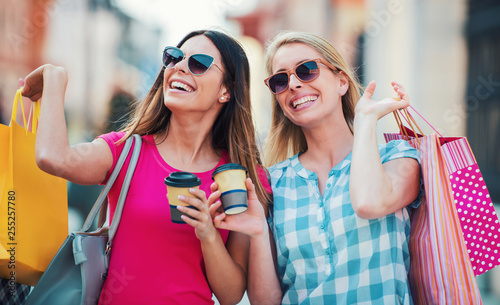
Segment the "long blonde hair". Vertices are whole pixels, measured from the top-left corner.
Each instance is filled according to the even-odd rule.
[[[223,84],[230,93],[230,102],[225,103],[215,121],[211,131],[213,148],[218,151],[224,150],[228,152],[231,162],[238,163],[247,168],[249,176],[255,185],[258,198],[267,211],[267,204],[271,197],[266,191],[259,179],[258,171],[259,167],[265,170],[261,160],[255,138],[255,129],[251,111],[249,65],[247,57],[241,45],[234,39],[220,31],[210,30],[193,31],[185,36],[176,47],[181,47],[188,39],[199,35],[203,35],[210,39],[220,52],[224,69]],[[126,134],[122,141],[135,133],[141,135],[162,133],[168,130],[172,112],[164,105],[163,90],[163,84],[164,66],[160,71],[155,82],[146,97],[137,103],[131,120],[123,130]]]
[[[301,43],[311,47],[323,55],[325,59],[339,70],[344,72],[348,80],[349,88],[342,98],[342,103],[343,115],[352,134],[353,130],[354,110],[355,105],[360,98],[361,86],[346,62],[335,48],[327,41],[315,35],[309,33],[289,31],[285,31],[278,34],[269,44],[267,48],[266,59],[266,70],[269,76],[273,73],[272,68],[272,63],[279,48],[285,45],[293,43]],[[277,100],[276,95],[272,95],[272,119],[271,126],[264,150],[265,162],[265,166],[271,166],[288,158],[296,154],[307,150],[307,141],[301,128],[290,121],[284,114]]]

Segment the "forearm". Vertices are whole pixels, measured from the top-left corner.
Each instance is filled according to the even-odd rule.
[[[376,218],[384,216],[388,214],[387,212],[394,203],[396,198],[393,191],[392,181],[385,171],[381,162],[376,136],[376,124],[378,119],[374,116],[367,115],[356,116],[354,123],[354,138],[350,177],[350,195],[353,208],[357,215],[364,218]]]
[[[252,304],[261,304],[265,305],[272,304],[281,304],[282,292],[278,276],[276,272],[275,261],[272,245],[274,242],[271,238],[269,230],[264,230],[263,233],[257,236],[251,237],[250,242],[249,260],[248,281],[248,295],[249,299]]]
[[[40,168],[45,171],[55,175],[62,176],[61,170],[64,168],[64,162],[68,156],[69,145],[64,110],[64,98],[66,86],[66,72],[61,68],[50,66],[43,70],[44,76],[43,91],[41,105],[40,117],[38,125],[36,141],[36,152],[37,162]]]
[[[221,236],[217,233],[214,239],[210,241],[206,240],[201,241],[201,245],[206,269],[207,279],[213,292],[217,298],[220,304],[237,304],[243,296],[246,288],[246,275],[241,266],[236,263],[228,252],[222,240]]]

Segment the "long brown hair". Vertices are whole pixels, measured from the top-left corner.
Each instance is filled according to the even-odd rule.
[[[347,77],[349,83],[349,87],[346,93],[342,98],[342,103],[343,115],[352,134],[353,130],[354,108],[356,103],[360,98],[361,87],[354,74],[340,54],[329,42],[319,37],[309,33],[299,32],[288,31],[280,33],[272,40],[267,48],[266,59],[266,70],[269,75],[273,74],[272,67],[272,63],[277,50],[284,45],[294,43],[301,43],[309,46],[313,48],[323,55],[325,59],[339,70],[344,72]],[[286,118],[277,100],[276,95],[272,95],[272,119],[271,126],[265,147],[264,152],[266,166],[270,166],[282,161],[300,152],[305,152],[307,149],[307,142],[301,127],[296,125]]]
[[[264,169],[257,146],[255,138],[255,129],[251,111],[249,63],[246,55],[240,44],[234,39],[220,31],[206,30],[190,32],[178,44],[179,49],[188,39],[199,35],[203,35],[210,39],[220,53],[224,71],[222,83],[230,93],[229,102],[225,103],[215,121],[211,131],[213,148],[218,151],[224,150],[228,152],[231,162],[238,163],[246,167],[249,175],[255,185],[258,198],[267,211],[267,206],[270,196],[265,190],[258,176],[258,167]],[[162,133],[168,131],[171,116],[172,112],[165,106],[163,93],[164,71],[165,67],[162,67],[152,87],[146,97],[137,103],[132,118],[127,126],[122,130],[126,132],[124,140],[134,134],[144,135]]]

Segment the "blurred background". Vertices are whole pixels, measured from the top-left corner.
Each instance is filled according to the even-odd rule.
[[[259,140],[263,143],[270,125],[270,95],[263,82],[265,76],[263,59],[266,42],[281,30],[297,30],[311,32],[326,38],[347,58],[364,85],[373,80],[377,80],[376,99],[392,96],[390,81],[396,80],[402,83],[409,93],[412,105],[442,134],[448,136],[467,136],[494,202],[500,203],[500,4],[497,0],[303,0],[141,0],[0,0],[0,123],[8,124],[18,80],[42,64],[49,63],[65,67],[69,77],[65,106],[69,135],[71,144],[90,140],[102,133],[120,128],[131,102],[143,97],[153,82],[161,66],[161,53],[166,45],[174,45],[191,30],[217,27],[238,39],[245,48],[251,62],[252,98]],[[94,186],[82,186],[69,183],[70,231],[78,230],[101,188]],[[498,267],[478,277],[484,304],[500,304],[500,268]],[[391,115],[380,121],[377,127],[379,142],[383,142],[383,133],[398,131]],[[426,133],[434,132],[421,119],[419,123]]]

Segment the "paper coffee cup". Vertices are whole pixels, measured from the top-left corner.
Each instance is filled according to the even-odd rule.
[[[218,188],[221,192],[221,196],[220,198],[225,213],[229,215],[238,214],[246,211],[248,207],[247,202],[247,191],[245,183],[247,169],[239,164],[233,163],[229,163],[220,166],[216,168],[212,175],[213,180],[217,181]]]
[[[181,215],[191,216],[181,212],[177,208],[178,204],[189,208],[197,209],[195,207],[188,204],[179,200],[177,196],[182,195],[186,197],[190,197],[194,198],[196,197],[189,192],[189,188],[198,188],[201,184],[201,180],[195,175],[191,173],[187,172],[172,172],[169,176],[165,178],[164,182],[167,188],[167,197],[169,202],[170,208],[171,218],[172,222],[177,223],[186,223],[182,220]]]

